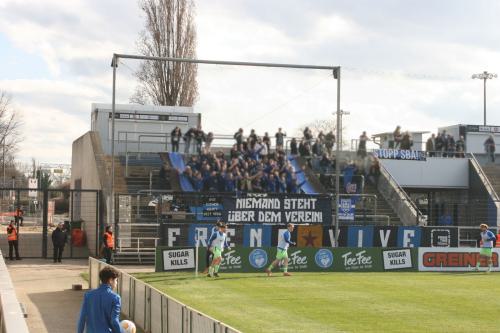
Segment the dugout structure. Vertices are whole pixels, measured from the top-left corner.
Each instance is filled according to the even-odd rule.
[[[341,66],[325,66],[313,65],[295,64],[273,63],[212,60],[192,59],[169,57],[158,57],[138,55],[122,54],[115,53],[112,58],[111,67],[113,68],[112,95],[111,136],[111,161],[110,200],[108,200],[108,217],[115,217],[114,211],[115,205],[114,200],[115,196],[114,189],[114,180],[115,168],[114,164],[115,150],[115,143],[116,139],[115,135],[116,97],[116,76],[119,59],[126,59],[143,61],[172,62],[213,65],[232,66],[259,67],[294,69],[323,70],[332,71],[332,76],[337,82],[337,86],[336,124],[341,124],[340,94],[341,82]],[[336,162],[336,168],[335,175],[336,181],[335,198],[335,213],[336,211],[335,225],[338,230],[339,223],[338,219],[340,184],[340,165]],[[341,131],[340,126],[336,126],[336,136],[339,141],[341,137]],[[341,148],[337,141],[336,148],[336,156],[339,156]]]

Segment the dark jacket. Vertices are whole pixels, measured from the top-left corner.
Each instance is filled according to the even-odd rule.
[[[65,245],[67,241],[67,233],[61,229],[60,228],[56,228],[52,233],[52,241],[54,246],[62,247],[65,246]]]

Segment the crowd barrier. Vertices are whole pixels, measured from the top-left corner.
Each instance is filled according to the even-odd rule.
[[[30,333],[29,332],[24,315],[14,289],[8,270],[3,258],[4,258],[3,254],[0,251],[0,326],[0,332],[3,333]]]
[[[167,333],[171,332],[186,333],[240,333],[235,329],[230,327],[180,302],[145,283],[118,269],[120,273],[118,280],[118,293],[121,297],[122,305],[122,314],[131,320],[146,332],[155,333]],[[92,290],[96,288],[100,285],[99,276],[99,271],[108,264],[93,258],[89,258],[89,285]],[[12,332],[21,333],[21,331],[10,331]]]
[[[288,269],[294,272],[388,272],[429,271],[443,272],[470,271],[474,269],[479,259],[483,269],[487,268],[488,264],[485,258],[480,256],[480,248],[439,248],[435,247],[403,248],[334,248],[290,247],[288,251],[289,264]],[[237,247],[224,251],[219,271],[229,273],[262,273],[273,262],[276,255],[276,248],[266,247],[253,248]],[[157,272],[166,271],[192,269],[201,270],[205,268],[206,248],[180,248],[158,247],[156,253],[155,268]],[[492,271],[500,271],[499,260],[500,248],[494,248],[492,258]],[[198,265],[194,264],[197,259]]]
[[[343,226],[339,227],[338,247],[345,247],[464,247],[475,247],[480,232],[478,227],[445,227],[435,226],[431,227],[409,226]],[[228,241],[232,246],[257,247],[272,247],[277,245],[278,235],[287,228],[283,225],[271,225],[255,224],[233,225],[229,224],[227,230]],[[201,246],[206,246],[213,224],[187,224],[161,223],[159,237],[159,245],[168,246],[195,246],[195,234],[199,238]],[[292,239],[296,241],[298,246],[327,247],[337,247],[335,243],[335,230],[334,226],[312,225],[298,225],[292,233]]]

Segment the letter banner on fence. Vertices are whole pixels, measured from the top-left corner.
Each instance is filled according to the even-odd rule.
[[[296,223],[313,223],[332,224],[332,207],[331,198],[315,196],[287,197],[267,195],[262,196],[250,196],[227,198],[223,198],[223,220],[229,223],[273,223],[277,224]]]
[[[480,257],[480,248],[439,248],[421,247],[418,249],[419,263],[419,271],[436,271],[440,272],[469,271],[473,270],[479,259],[480,261],[481,269],[486,270],[488,266],[487,260],[483,257]],[[492,248],[492,257],[493,271],[500,271],[499,260],[500,248]]]
[[[379,149],[374,151],[374,156],[375,156],[381,159],[391,159],[404,160],[425,161],[426,159],[426,155],[424,151],[409,150],[387,149]]]
[[[292,247],[288,249],[289,271],[302,272],[381,272],[390,270],[405,271],[415,271],[417,267],[417,249],[351,248],[332,248]],[[255,248],[243,247],[236,247],[223,251],[222,256],[222,261],[219,272],[244,273],[262,273],[276,258],[276,247],[259,247]],[[194,248],[178,248],[158,247],[156,253],[156,272],[177,269],[187,269],[191,255],[190,250],[194,251]],[[206,248],[199,247],[198,252],[198,269],[202,271],[205,267]],[[278,273],[282,270],[281,263],[274,271]]]

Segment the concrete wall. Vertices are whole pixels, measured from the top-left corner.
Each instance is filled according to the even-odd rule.
[[[430,157],[425,161],[398,160],[380,159],[381,163],[402,187],[427,188],[468,188],[469,184],[469,168],[468,159],[464,158],[434,158]]]
[[[92,141],[92,136],[96,133],[88,132],[74,141],[72,147],[72,162],[71,189],[94,190],[102,190],[95,154]],[[95,203],[95,192],[86,192],[75,195],[74,219],[76,220],[80,218],[84,221],[83,228],[85,230],[88,248],[91,254],[95,254],[96,250],[96,242],[98,242],[98,237],[96,240],[96,233],[100,233],[97,229],[96,210],[99,209],[99,203]]]
[[[198,126],[201,122],[201,115],[198,113],[194,113],[192,107],[139,105],[129,104],[117,104],[115,107],[115,152],[117,155],[126,151],[138,152],[139,150],[147,152],[161,152],[166,151],[165,143],[166,137],[156,137],[146,136],[146,133],[157,136],[164,135],[170,135],[171,131],[177,126],[180,128],[183,134],[190,128]],[[101,139],[103,151],[107,154],[111,154],[111,135],[112,131],[111,120],[111,104],[94,104],[91,105],[92,111],[91,127],[92,131],[98,132]],[[137,133],[141,133],[141,139]],[[141,141],[140,147],[138,142]]]

